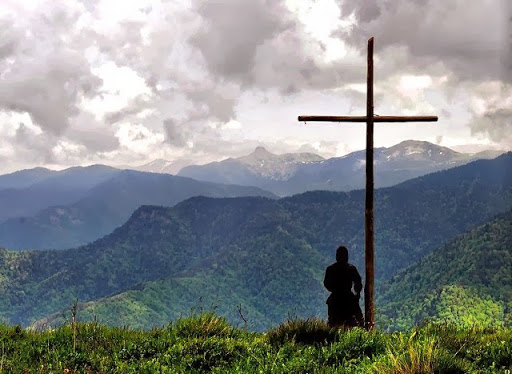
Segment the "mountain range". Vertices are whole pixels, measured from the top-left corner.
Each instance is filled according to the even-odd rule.
[[[3,208],[0,212],[0,245],[13,249],[37,249],[52,248],[61,249],[85,244],[101,237],[123,223],[136,208],[143,204],[160,204],[169,206],[194,195],[217,196],[233,196],[256,195],[273,197],[272,193],[253,189],[256,185],[282,195],[319,189],[328,190],[346,190],[363,187],[364,178],[364,151],[356,152],[341,158],[326,159],[310,153],[275,155],[259,146],[251,155],[202,166],[187,167],[183,169],[182,174],[205,180],[222,183],[237,183],[251,188],[240,190],[234,194],[220,187],[207,184],[189,189],[191,182],[169,185],[171,179],[163,176],[157,177],[142,173],[136,174],[101,165],[85,167],[75,167],[59,171],[37,168],[0,176],[0,203]],[[494,151],[470,155],[462,154],[427,142],[407,141],[389,148],[375,149],[376,185],[391,185],[412,177],[467,162],[474,158],[489,158],[497,155]],[[181,160],[174,161],[156,160],[138,168],[160,173],[178,169],[179,165],[189,162]]]
[[[49,206],[70,204],[84,197],[90,189],[118,174],[121,170],[102,165],[94,165],[87,167],[74,167],[60,171],[55,171],[43,168],[24,170],[9,174],[0,176],[0,217],[0,222],[8,218],[30,216]]]
[[[11,189],[0,191],[0,201],[5,203],[3,217],[34,213],[34,215],[9,218],[0,223],[0,245],[12,249],[62,249],[82,245],[106,235],[125,222],[137,207],[147,204],[171,206],[192,196],[230,197],[241,196],[263,196],[274,198],[273,194],[254,187],[227,185],[196,181],[192,179],[165,174],[147,173],[129,170],[121,170],[100,166],[94,166],[86,168],[74,168],[55,174],[48,178],[24,189]],[[16,199],[12,195],[24,197]],[[35,213],[36,207],[41,210]]]
[[[21,170],[16,172],[3,175],[0,175],[0,190],[8,189],[13,188],[24,188],[34,184],[47,178],[59,172],[41,167],[35,167],[37,168]]]
[[[287,196],[313,190],[347,191],[364,187],[365,179],[365,151],[357,151],[342,157],[326,159],[311,153],[303,153],[276,155],[259,146],[251,155],[200,165],[193,165],[182,168],[178,175],[211,182],[256,186],[282,196]],[[378,148],[374,149],[375,183],[377,187],[391,186],[415,177],[461,165],[477,159],[486,159],[495,157],[504,152],[488,151],[472,154],[461,153],[428,142],[409,140],[388,148]]]
[[[75,299],[82,301],[80,314],[84,319],[96,316],[99,320],[121,325],[129,323],[145,327],[166,323],[171,319],[189,313],[191,308],[213,308],[233,321],[238,321],[237,304],[241,307],[252,328],[261,329],[295,315],[299,316],[324,315],[326,293],[321,283],[324,269],[333,260],[335,247],[342,242],[349,247],[352,262],[362,269],[364,228],[363,223],[364,191],[358,190],[347,192],[315,191],[277,200],[260,197],[220,198],[193,197],[171,208],[144,206],[136,210],[125,224],[100,240],[82,247],[60,251],[28,251],[20,252],[0,251],[0,318],[11,323],[55,323]],[[463,166],[431,174],[376,191],[376,272],[378,283],[377,293],[392,289],[382,283],[400,276],[400,272],[459,235],[512,208],[512,152],[491,160],[479,160]]]

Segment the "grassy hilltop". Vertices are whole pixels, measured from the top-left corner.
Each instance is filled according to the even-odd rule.
[[[295,320],[284,323],[264,333],[256,333],[234,327],[221,318],[211,314],[201,314],[179,320],[167,326],[148,331],[98,325],[93,323],[62,326],[58,329],[44,332],[31,332],[18,327],[0,327],[0,373],[180,373],[184,372],[295,373],[418,373],[503,373],[512,368],[512,329],[459,328],[449,325],[428,325],[405,332],[388,334],[357,329],[346,331],[330,330],[322,320]]]

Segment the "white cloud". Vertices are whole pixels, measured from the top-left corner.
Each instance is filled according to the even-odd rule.
[[[363,114],[365,108],[366,38],[374,33],[376,37],[375,76],[376,109],[379,114],[438,114],[442,118],[436,126],[415,125],[378,127],[375,145],[391,145],[409,137],[430,140],[462,139],[469,143],[488,141],[506,146],[510,107],[508,83],[511,77],[511,40],[505,37],[510,31],[510,10],[504,0],[483,0],[468,6],[464,0],[369,0],[364,2],[332,0],[230,0],[216,1],[188,0],[180,1],[144,0],[120,4],[109,0],[4,0],[0,5],[0,161],[9,158],[9,166],[25,167],[43,163],[67,165],[98,162],[125,164],[159,157],[170,158],[182,157],[206,161],[250,152],[253,147],[264,144],[286,151],[310,147],[326,155],[334,155],[364,147],[364,129],[359,125],[319,124],[304,126],[295,121],[298,114]]]

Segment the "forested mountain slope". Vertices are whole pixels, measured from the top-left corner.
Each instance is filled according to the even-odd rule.
[[[249,308],[254,321],[266,324],[284,319],[295,310],[303,316],[325,309],[322,281],[324,268],[333,260],[334,250],[340,242],[349,246],[352,261],[362,270],[364,191],[353,191],[348,193],[312,192],[279,200],[249,197],[228,199],[192,198],[170,208],[145,206],[137,210],[125,224],[111,234],[87,246],[69,250],[15,253],[4,251],[0,253],[0,298],[2,317],[7,320],[26,324],[63,309],[77,298],[84,302],[115,295],[122,300],[127,297],[145,301],[138,304],[113,304],[108,313],[122,320],[121,314],[131,305],[136,309],[147,308],[148,314],[139,314],[146,326],[155,321],[153,313],[161,313],[161,319],[183,313],[202,296],[213,303],[216,289],[223,306],[232,308],[238,301]],[[387,279],[452,238],[512,207],[512,154],[507,154],[494,160],[478,161],[472,164],[426,176],[394,187],[378,190],[376,194],[376,262],[378,279]],[[136,292],[151,289],[152,297]],[[126,296],[121,293],[131,289],[132,294]]]
[[[237,306],[243,305],[244,316],[249,320],[251,327],[262,330],[269,326],[269,322],[282,321],[291,310],[301,316],[325,316],[325,307],[321,301],[328,295],[321,285],[322,257],[313,248],[305,247],[300,243],[286,243],[286,235],[282,231],[280,235],[274,235],[271,242],[277,244],[278,257],[267,252],[276,250],[260,243],[247,243],[243,250],[229,250],[229,261],[217,260],[193,272],[155,282],[147,282],[129,291],[84,304],[80,312],[85,320],[91,320],[99,316],[105,323],[143,327],[165,325],[168,320],[178,318],[193,309],[212,308],[232,321],[241,321]],[[436,320],[458,325],[503,326],[512,326],[512,209],[494,219],[463,234],[443,245],[386,282],[379,288],[378,297],[377,319],[379,327],[385,330],[406,329],[428,320]],[[255,277],[267,280],[259,283],[268,284],[264,289],[274,295],[262,295],[260,290],[253,286]],[[39,322],[52,323],[64,322],[62,315],[58,314]],[[301,249],[296,253],[289,253],[292,245]],[[254,274],[254,268],[267,270],[259,274]],[[181,300],[178,307],[174,301]],[[257,263],[248,265],[248,260]],[[250,292],[257,292],[257,298]]]
[[[502,325],[505,320],[512,325],[512,210],[511,210],[486,223],[458,236],[394,277],[386,285],[384,294],[379,298],[380,312],[385,316],[382,320],[384,326],[395,328],[409,327],[426,319],[434,319],[456,323],[494,325]]]

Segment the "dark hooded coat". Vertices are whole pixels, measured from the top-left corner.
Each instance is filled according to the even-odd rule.
[[[361,326],[363,322],[361,309],[359,305],[359,299],[362,288],[361,276],[355,266],[343,261],[339,261],[327,267],[324,280],[324,285],[331,293],[326,302],[328,306],[328,322],[330,326]]]

